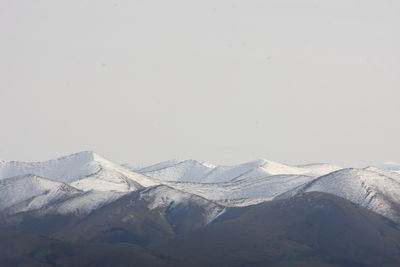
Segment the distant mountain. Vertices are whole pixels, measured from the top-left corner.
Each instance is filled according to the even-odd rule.
[[[186,160],[184,161],[167,161],[138,170],[136,171],[138,172],[157,179],[165,181],[179,181],[200,182],[213,168],[194,160]]]
[[[42,177],[61,182],[68,183],[96,173],[101,170],[100,164],[96,160],[97,158],[101,159],[102,158],[95,153],[86,151],[55,159],[42,162],[18,162],[14,161],[8,162],[0,162],[0,179],[29,174],[33,174]]]
[[[235,179],[246,178],[250,178],[263,176],[280,175],[295,175],[318,176],[340,169],[340,167],[328,164],[313,164],[298,166],[292,166],[280,163],[262,159],[242,164],[231,166],[216,166],[209,163],[202,163],[194,160],[176,161],[176,160],[164,162],[137,170],[136,171],[151,177],[164,181],[188,182],[205,183],[214,183],[231,181]]]
[[[138,173],[133,172],[119,165],[112,162],[93,152],[89,152],[85,151],[57,159],[43,162],[6,162],[0,163],[0,179],[29,174],[33,174],[42,177],[55,181],[67,183],[77,188],[85,191],[89,190],[110,191],[108,190],[123,191],[130,191],[153,185],[159,184],[155,180]]]
[[[376,166],[375,167],[385,170],[393,172],[400,174],[400,163],[392,162],[387,162]]]

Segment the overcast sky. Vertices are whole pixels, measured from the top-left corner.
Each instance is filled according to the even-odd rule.
[[[366,165],[388,161],[400,161],[400,15],[400,1],[391,0],[261,0],[143,1],[110,1],[0,0],[0,159],[33,161],[48,159],[83,150],[93,150],[115,161],[146,164],[174,158],[192,158],[222,164],[230,164],[262,158],[297,164],[312,162],[329,162],[345,165]]]

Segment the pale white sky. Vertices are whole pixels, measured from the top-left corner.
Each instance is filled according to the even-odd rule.
[[[263,158],[291,163],[330,162],[346,165],[366,165],[388,161],[400,161],[400,74],[400,2],[392,0],[322,0],[161,1],[108,1],[0,0],[0,160],[43,160],[83,150],[93,150],[115,161],[145,164],[173,158],[189,158],[227,164]]]

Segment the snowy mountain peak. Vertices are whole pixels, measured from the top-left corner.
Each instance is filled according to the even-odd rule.
[[[81,152],[56,159],[40,162],[21,162],[13,161],[0,164],[0,179],[16,176],[28,174],[30,173],[53,180],[63,182],[70,182],[97,172],[101,169],[98,163],[92,160],[98,156],[91,152]]]
[[[19,162],[13,161],[0,164],[0,179],[28,174],[34,174],[52,180],[60,182],[69,183],[73,186],[85,191],[94,190],[107,191],[111,190],[120,191],[130,191],[139,189],[143,187],[158,184],[156,180],[141,174],[136,173],[106,159],[98,154],[91,151],[84,151],[56,159],[40,162]]]
[[[78,162],[82,164],[93,162],[93,161],[99,163],[106,163],[111,161],[107,159],[101,155],[93,151],[83,151],[79,152],[53,159],[43,162],[58,162],[62,161],[67,162]]]

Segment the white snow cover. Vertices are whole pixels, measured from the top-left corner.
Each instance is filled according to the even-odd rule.
[[[367,208],[384,216],[392,219],[396,221],[400,221],[400,183],[393,179],[384,175],[372,171],[360,169],[343,169],[323,176],[284,194],[277,198],[284,198],[292,196],[299,193],[316,191],[330,193],[349,200],[355,203]]]
[[[95,161],[100,165],[101,169],[99,172],[92,175],[89,177],[93,177],[104,180],[118,183],[123,182],[129,183],[129,188],[133,190],[133,183],[137,184],[138,190],[141,186],[146,187],[156,185],[161,183],[151,178],[139,173],[137,173],[125,168],[118,164],[112,162],[100,156],[96,155]]]
[[[286,174],[297,175],[320,176],[342,168],[337,166],[326,164],[314,164],[299,166],[292,166],[268,160],[261,159],[233,166],[218,166],[208,163],[201,163],[195,160],[177,161],[167,161],[138,170],[138,172],[142,173],[162,181],[191,182],[202,183],[214,183],[231,181],[238,178],[266,176]]]
[[[64,183],[50,180],[33,175],[24,175],[0,180],[0,214],[15,214],[21,212],[39,210],[40,214],[58,213],[66,215],[69,214],[82,215],[87,214],[94,210],[123,196],[126,192],[104,191],[94,191],[84,192],[77,189]]]
[[[375,167],[371,166],[363,169],[366,170],[372,171],[376,173],[378,173],[391,178],[395,180],[400,183],[400,173],[398,172],[382,169]]]
[[[24,175],[26,176],[21,176],[0,180],[0,212],[9,209],[6,213],[13,213],[35,209],[38,209],[49,204],[50,203],[64,199],[70,196],[78,194],[78,190],[63,183],[50,180],[33,175]]]
[[[160,180],[167,181],[199,181],[213,169],[195,160],[186,160],[184,161],[170,161],[164,162],[144,168],[138,171],[139,172],[146,175]]]
[[[29,174],[33,174],[53,180],[67,183],[100,171],[100,166],[96,159],[101,159],[97,154],[90,152],[82,152],[71,155],[52,160],[41,162],[19,162],[13,161],[0,163],[0,179]]]
[[[129,170],[117,164],[112,162],[93,152],[85,151],[57,159],[43,162],[8,162],[0,163],[0,179],[21,175],[32,174],[52,180],[71,184],[83,190],[94,190],[107,191],[111,190],[124,191],[130,191],[153,185],[160,184],[157,181],[146,176]],[[92,179],[84,180],[88,178]]]
[[[67,215],[69,214],[80,215],[80,216],[88,214],[88,213],[116,200],[127,193],[122,192],[108,191],[109,192],[103,191],[90,191],[73,198],[72,198],[53,206],[49,207],[44,213],[57,213]]]
[[[149,202],[148,207],[150,209],[155,209],[161,207],[168,207],[172,208],[181,205],[188,205],[192,202],[194,202],[206,210],[206,215],[205,213],[207,223],[212,221],[224,211],[224,207],[198,196],[174,189],[163,185],[159,185],[161,186],[152,187],[145,190],[140,193],[140,199],[143,199]]]
[[[272,175],[274,176],[245,178],[236,179],[233,181],[222,183],[195,183],[173,182],[164,182],[169,186],[176,189],[198,195],[210,200],[214,200],[229,206],[243,206],[250,205],[271,199],[278,195],[288,191],[315,179],[311,176],[297,175]]]
[[[143,187],[137,186],[137,184],[133,183],[127,179],[117,179],[114,181],[110,181],[108,178],[107,180],[103,179],[99,179],[96,177],[91,177],[83,179],[70,183],[71,187],[72,186],[83,191],[91,191],[91,190],[107,192],[110,191],[114,191],[123,192],[134,191]],[[132,184],[133,186],[130,185]]]
[[[330,164],[314,164],[294,166],[266,160],[258,160],[233,166],[216,166],[212,164],[193,160],[171,160],[143,168],[135,172],[108,160],[92,152],[81,152],[66,157],[42,162],[8,162],[0,161],[0,214],[11,214],[35,210],[43,214],[54,213],[84,215],[109,203],[132,191],[141,190],[141,197],[150,201],[149,208],[153,209],[163,205],[184,205],[192,201],[210,206],[208,216],[211,220],[221,212],[221,205],[229,207],[252,205],[277,198],[284,198],[310,191],[317,191],[331,193],[361,205],[400,223],[400,164],[387,163],[377,167],[370,167],[363,169],[344,169]]]
[[[88,213],[118,198],[126,193],[146,187],[158,184],[156,180],[131,171],[92,152],[81,152],[68,156],[43,162],[0,162],[0,211],[10,214],[48,208],[44,213],[53,212],[64,214],[71,213],[79,215]],[[40,178],[38,174],[47,176]]]
[[[400,163],[392,162],[388,162],[375,166],[376,167],[380,169],[381,169],[398,173],[400,174]]]

